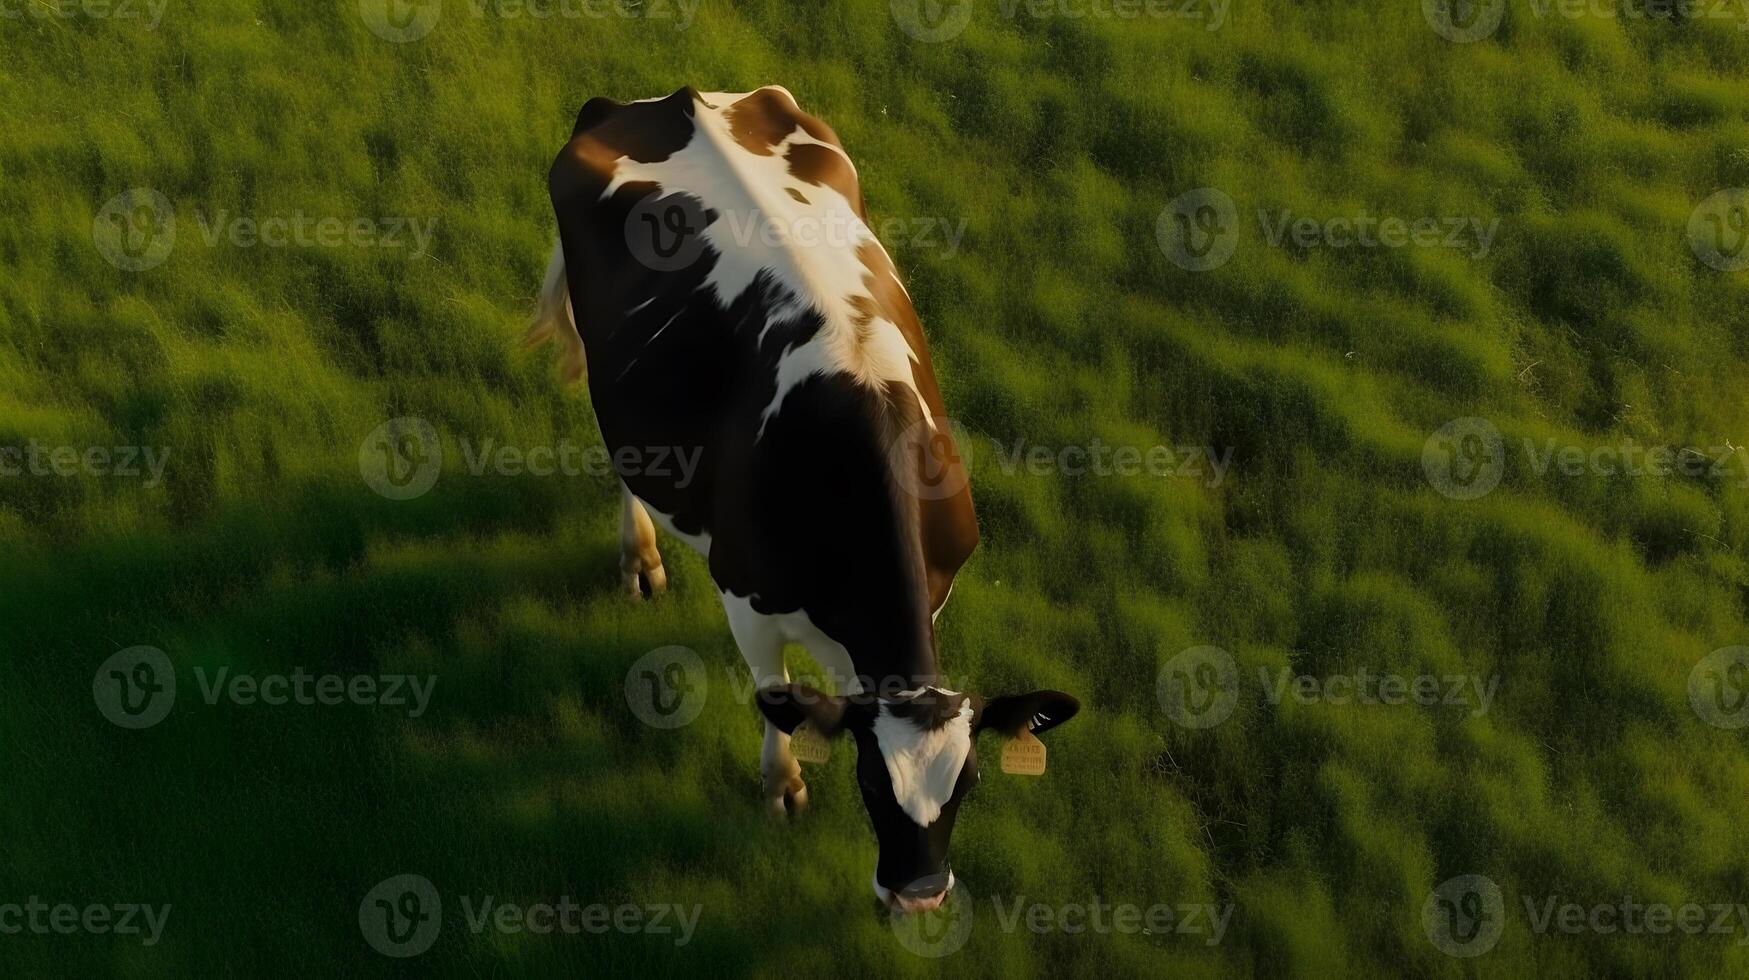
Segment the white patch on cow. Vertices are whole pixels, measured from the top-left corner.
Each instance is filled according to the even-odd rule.
[[[950,581],[947,592],[943,595],[941,603],[931,613],[932,622],[937,621],[940,614],[951,597],[954,587],[954,583]]]
[[[856,675],[854,665],[847,649],[816,626],[804,610],[773,614],[760,613],[752,609],[753,596],[740,596],[730,592],[722,592],[722,599],[731,628],[738,636],[743,635],[739,624],[745,624],[750,632],[756,622],[760,631],[770,630],[783,641],[801,644],[824,673],[824,678],[807,677],[802,679],[816,688],[835,687],[840,694],[853,695],[863,692],[862,679]],[[757,680],[761,668],[748,660]]]
[[[972,707],[969,701],[962,704],[957,716],[937,728],[921,728],[910,719],[894,716],[888,703],[883,702],[872,728],[887,768],[896,800],[904,811],[920,826],[927,827],[939,817],[942,808],[951,796],[970,751]]]
[[[843,195],[829,185],[809,186],[804,204],[783,190],[792,184],[787,156],[791,146],[817,144],[841,155],[843,151],[796,128],[767,155],[755,154],[735,142],[726,115],[730,107],[751,93],[705,93],[695,112],[695,132],[684,147],[662,161],[647,163],[619,157],[603,199],[628,182],[652,182],[664,191],[689,193],[719,215],[701,236],[718,259],[702,285],[725,310],[763,271],[792,296],[790,303],[775,304],[761,330],[810,308],[822,315],[825,325],[807,342],[785,350],[778,359],[776,392],[762,414],[761,428],[780,411],[789,392],[813,375],[842,373],[878,390],[896,381],[914,393],[924,419],[932,415],[916,383],[912,367],[915,357],[897,324],[878,317],[863,331],[856,329],[858,299],[875,309],[865,279],[869,272],[856,253],[862,244],[880,244]]]

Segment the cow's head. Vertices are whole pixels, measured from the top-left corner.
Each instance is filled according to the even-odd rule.
[[[1037,735],[1067,720],[1079,710],[1072,696],[1049,690],[987,699],[928,686],[889,697],[828,695],[805,686],[792,684],[763,690],[758,701],[766,718],[787,734],[804,722],[829,739],[847,733],[857,742],[857,779],[877,839],[879,855],[874,877],[875,893],[888,907],[905,912],[926,911],[939,906],[954,883],[946,854],[960,802],[979,780],[976,738],[986,732],[1010,739],[1026,729]]]

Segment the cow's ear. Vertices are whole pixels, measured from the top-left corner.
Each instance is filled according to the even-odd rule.
[[[820,734],[830,737],[841,732],[852,719],[854,713],[846,698],[827,694],[805,685],[787,684],[761,690],[757,695],[758,706],[764,717],[787,735],[804,722],[808,722]]]
[[[993,698],[984,702],[977,712],[975,720],[975,732],[993,730],[1007,737],[1014,737],[1024,729],[1038,735],[1072,718],[1079,710],[1079,702],[1070,695],[1058,691],[1042,690],[1025,694]]]

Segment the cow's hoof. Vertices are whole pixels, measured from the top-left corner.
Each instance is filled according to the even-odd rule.
[[[798,777],[790,783],[780,794],[767,797],[765,801],[767,812],[775,819],[783,819],[797,816],[808,807],[809,799],[807,787]]]
[[[657,565],[650,569],[634,571],[622,571],[622,591],[632,599],[653,598],[667,591],[668,581],[664,567]]]

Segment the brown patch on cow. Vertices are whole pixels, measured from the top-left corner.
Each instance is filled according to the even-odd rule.
[[[858,216],[866,219],[859,182],[854,168],[844,153],[831,147],[815,143],[791,144],[785,158],[788,163],[788,174],[810,185],[830,187],[843,196],[852,206]]]
[[[756,90],[735,103],[726,115],[739,142],[744,130],[755,143],[763,139],[763,147],[741,142],[752,152],[769,156],[769,148],[780,143],[798,127],[813,138],[842,148],[842,144],[829,125],[802,110],[790,94],[780,86],[767,86]]]
[[[857,256],[865,269],[863,283],[868,295],[851,298],[851,305],[861,313],[887,320],[898,327],[914,357],[913,368],[915,381],[932,415],[939,416],[945,414],[930,361],[927,345],[918,317],[898,278],[898,273],[889,256],[878,243],[870,241],[858,246]]]
[[[785,189],[789,196],[800,203],[807,205],[811,203],[800,191],[795,188],[786,187]]]
[[[956,469],[964,465],[953,439],[920,321],[899,280],[897,271],[886,252],[876,242],[865,242],[857,253],[867,272],[863,280],[868,295],[850,297],[849,303],[858,313],[854,324],[863,332],[877,317],[897,325],[913,355],[912,366],[914,383],[937,427],[931,438],[948,440],[947,450],[932,450],[932,458]],[[918,500],[921,542],[930,595],[931,611],[939,610],[947,598],[955,574],[972,553],[980,538],[968,483],[950,498]]]
[[[740,146],[760,156],[768,156],[798,129],[822,143],[803,143],[790,146],[785,156],[791,175],[811,185],[833,187],[852,204],[859,216],[863,214],[860,190],[854,168],[850,163],[835,132],[824,123],[801,110],[787,92],[777,87],[766,87],[753,92],[734,104],[725,114],[732,136]]]
[[[763,88],[752,93],[734,104],[723,116],[730,126],[731,135],[740,146],[760,156],[771,156],[774,148],[799,126],[800,109],[781,91],[775,88]]]
[[[686,87],[659,101],[626,104],[603,98],[590,99],[578,114],[571,140],[563,147],[549,174],[549,184],[557,199],[565,199],[592,188],[598,194],[611,181],[617,161],[623,157],[643,163],[663,162],[688,144],[694,132],[695,101],[699,101],[696,90]]]

